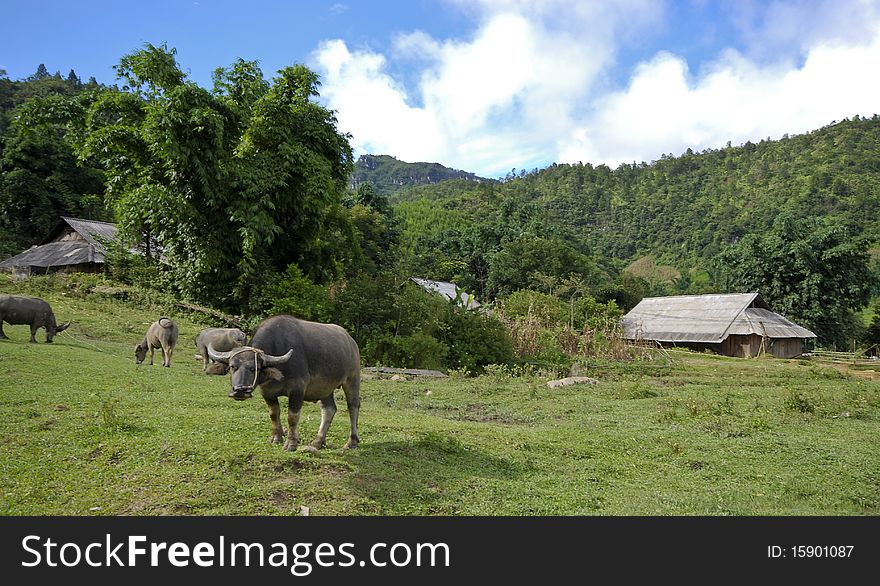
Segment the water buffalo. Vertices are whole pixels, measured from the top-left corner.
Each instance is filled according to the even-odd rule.
[[[176,323],[169,318],[163,317],[151,324],[143,341],[139,343],[135,346],[135,352],[136,364],[141,364],[146,358],[147,351],[150,351],[150,365],[153,365],[154,353],[156,348],[161,348],[163,355],[163,366],[170,367],[172,354],[178,338],[178,327]]]
[[[278,443],[284,442],[284,431],[279,420],[279,396],[288,396],[288,435],[284,448],[291,451],[296,449],[300,439],[297,429],[303,401],[321,402],[321,422],[316,439],[309,445],[319,449],[324,446],[327,433],[337,409],[334,398],[334,390],[342,386],[347,402],[351,425],[350,435],[344,448],[355,448],[358,444],[357,422],[360,404],[360,355],[358,345],[345,330],[337,325],[316,323],[297,319],[287,315],[279,315],[263,320],[255,332],[250,345],[227,352],[218,352],[209,346],[208,351],[210,357],[231,371],[231,398],[238,400],[250,398],[255,387],[260,386],[262,395],[268,406],[272,427],[271,442]],[[223,368],[214,373],[223,373]]]
[[[33,297],[5,295],[0,295],[0,339],[6,339],[7,337],[1,328],[4,321],[12,325],[28,324],[31,328],[30,343],[36,343],[35,335],[38,329],[42,327],[46,329],[46,343],[52,343],[55,334],[63,331],[70,326],[70,321],[58,326],[53,312],[50,306],[45,300]]]
[[[217,351],[223,352],[232,350],[238,347],[244,346],[246,342],[246,334],[237,328],[206,328],[200,332],[195,341],[199,354],[203,361],[203,370],[207,370],[210,358],[208,354],[208,346],[209,344]]]

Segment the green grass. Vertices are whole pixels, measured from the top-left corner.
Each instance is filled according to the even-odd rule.
[[[359,449],[342,451],[349,427],[343,396],[325,448],[320,454],[289,453],[269,443],[269,419],[262,399],[237,403],[227,398],[228,378],[203,376],[192,340],[203,324],[176,314],[182,335],[170,369],[134,365],[133,348],[153,319],[169,313],[166,307],[139,307],[59,284],[15,283],[3,277],[0,293],[38,294],[52,303],[58,317],[75,323],[52,344],[28,344],[27,326],[5,326],[10,339],[0,344],[0,515],[292,515],[305,505],[315,515],[874,515],[880,506],[880,384],[808,361],[746,360],[683,352],[672,352],[672,362],[589,363],[586,374],[600,379],[600,384],[549,389],[541,376],[509,377],[500,368],[483,377],[401,381],[374,378],[364,381]],[[321,415],[316,405],[306,403],[300,422],[304,441],[315,435]]]

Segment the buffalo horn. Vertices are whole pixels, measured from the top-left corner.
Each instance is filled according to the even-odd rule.
[[[224,352],[219,352],[215,351],[209,342],[207,349],[209,357],[215,361],[223,363],[227,365],[233,353],[232,351]]]
[[[281,356],[276,356],[265,354],[263,356],[263,364],[268,367],[276,366],[285,362],[289,360],[293,353],[293,348],[285,354]]]
[[[71,320],[70,320],[66,323],[61,325],[56,328],[56,333],[61,332],[68,328],[71,324]]]

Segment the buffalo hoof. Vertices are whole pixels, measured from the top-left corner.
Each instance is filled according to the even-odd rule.
[[[278,436],[274,435],[270,437],[270,442],[274,444],[279,444],[284,443],[284,436]]]
[[[318,450],[319,450],[325,447],[326,441],[323,439],[315,439],[314,441],[310,442],[309,446]]]
[[[357,448],[359,443],[359,439],[355,438],[349,438],[349,439],[343,447],[345,449],[353,449]]]
[[[298,442],[289,440],[284,444],[284,449],[287,451],[296,451],[296,450],[298,446]]]

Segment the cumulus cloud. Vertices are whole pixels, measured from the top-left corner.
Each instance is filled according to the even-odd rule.
[[[559,142],[557,159],[561,162],[587,161],[612,165],[656,159],[663,153],[678,154],[688,148],[699,150],[766,138],[780,138],[783,134],[805,132],[853,115],[872,115],[880,111],[880,79],[869,73],[880,57],[880,35],[863,47],[823,44],[810,50],[801,67],[758,66],[735,51],[727,51],[699,78],[692,78],[686,63],[674,54],[662,53],[637,68],[627,89],[597,98],[595,113],[571,132],[568,138]]]
[[[657,3],[640,0],[616,3],[513,0],[453,0],[459,9],[470,12],[476,27],[465,39],[437,39],[421,31],[401,32],[385,55],[368,49],[351,49],[341,40],[325,41],[313,56],[323,80],[322,99],[338,113],[340,129],[351,134],[356,153],[390,154],[407,161],[434,161],[489,176],[501,176],[513,167],[526,168],[560,162],[618,163],[657,159],[661,153],[713,147],[810,130],[849,115],[871,115],[880,109],[880,83],[871,72],[880,55],[880,33],[875,3],[859,0],[840,10],[847,18],[819,19],[828,3],[820,2],[810,15],[788,2],[773,2],[765,9],[749,3],[735,4],[737,24],[745,41],[740,50],[725,49],[692,70],[683,57],[663,51],[636,65],[623,88],[609,88],[609,76],[621,47],[657,30],[666,17]],[[766,46],[783,45],[791,52],[772,59],[760,54],[759,33],[777,34]],[[776,25],[792,19],[804,30],[803,47],[792,48],[792,29]],[[390,72],[401,70],[391,64],[419,68],[408,87]],[[857,21],[848,37],[839,33],[848,19]]]

